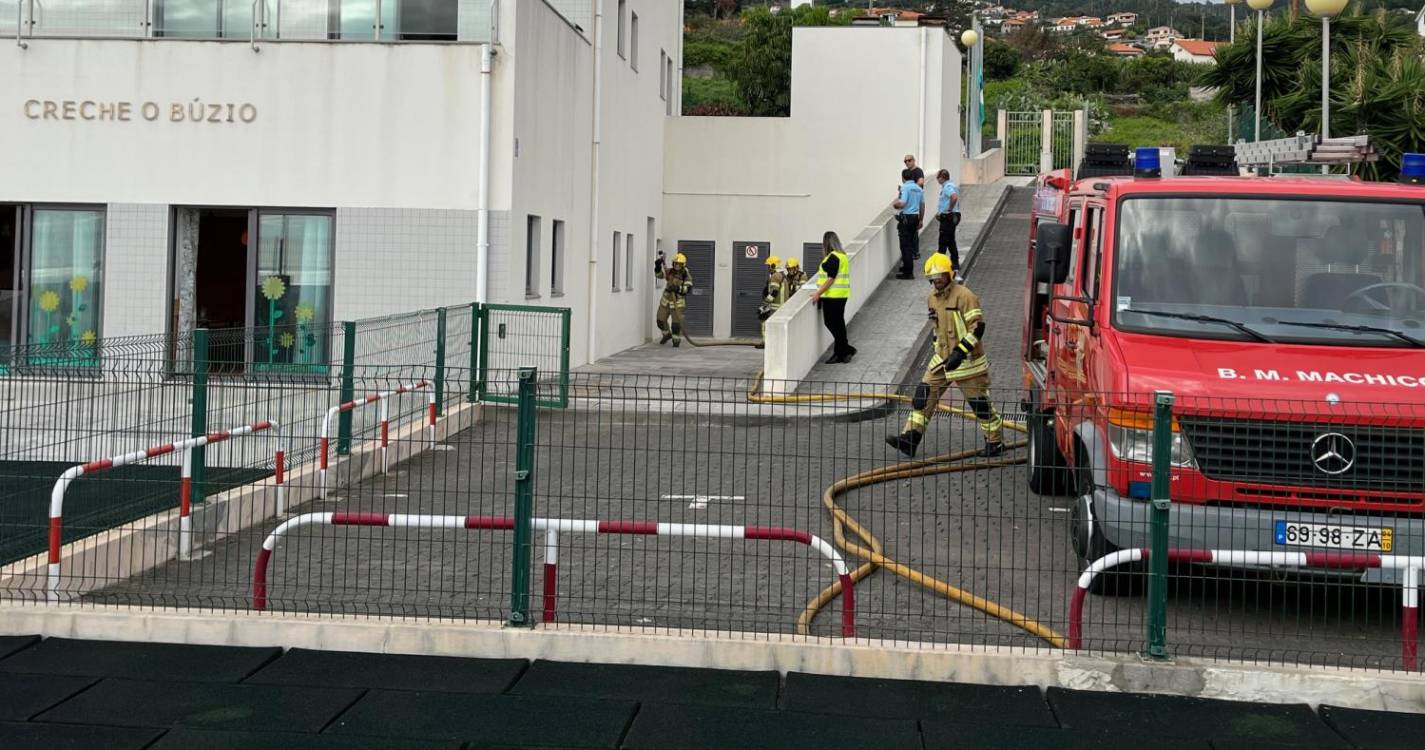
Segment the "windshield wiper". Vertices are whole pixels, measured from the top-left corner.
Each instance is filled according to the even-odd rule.
[[[1179,313],[1163,311],[1126,308],[1118,312],[1136,313],[1144,315],[1164,317],[1206,323],[1214,323],[1231,327],[1262,343],[1274,343],[1270,338],[1240,322],[1220,317],[1197,314]]]
[[[1341,324],[1321,322],[1294,322],[1282,321],[1277,325],[1326,329],[1388,335],[1417,347],[1425,347],[1425,341],[1396,330],[1384,327],[1361,325]]]

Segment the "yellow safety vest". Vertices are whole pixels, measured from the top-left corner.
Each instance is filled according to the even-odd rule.
[[[833,283],[822,296],[829,299],[849,299],[851,292],[850,263],[849,258],[844,252],[832,251],[832,255],[838,259],[839,263],[838,273]],[[818,287],[826,282],[826,272],[819,267],[818,276]]]

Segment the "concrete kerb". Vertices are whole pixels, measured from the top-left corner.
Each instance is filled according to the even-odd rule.
[[[172,561],[178,552],[180,513],[176,507],[65,544],[60,551],[67,572],[60,584],[60,598],[71,599],[140,574]],[[219,492],[191,510],[195,550],[276,517],[277,496],[274,477]],[[39,553],[0,567],[0,596],[15,600],[43,599],[49,567],[47,553]],[[334,487],[359,482],[376,475],[381,467],[379,445],[363,446],[329,464]],[[289,466],[284,482],[288,513],[320,496],[319,470],[313,461],[297,467]],[[437,443],[478,423],[483,406],[479,404],[461,403],[448,408],[446,416],[436,421]],[[393,439],[398,450],[397,462],[413,458],[429,449],[424,419],[396,430]]]
[[[1286,666],[1184,659],[1168,663],[1149,663],[1132,654],[1110,655],[1076,652],[1025,652],[1024,648],[805,637],[762,634],[753,642],[736,633],[714,634],[703,631],[670,631],[652,634],[618,632],[607,628],[571,625],[522,629],[491,622],[344,617],[296,614],[220,613],[100,606],[29,605],[0,603],[0,634],[213,645],[254,646],[482,658],[513,658],[581,662],[809,673],[860,677],[1067,688],[1114,692],[1144,692],[1273,703],[1328,704],[1354,708],[1425,713],[1425,680],[1405,675],[1314,666]]]

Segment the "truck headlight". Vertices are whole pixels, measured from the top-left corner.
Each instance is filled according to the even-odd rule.
[[[1153,432],[1151,415],[1110,409],[1108,433],[1110,446],[1116,459],[1127,461],[1151,464],[1153,457]],[[1170,453],[1171,466],[1181,468],[1198,468],[1190,447],[1174,419]]]

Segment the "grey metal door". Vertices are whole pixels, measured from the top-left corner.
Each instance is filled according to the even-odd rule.
[[[761,304],[767,278],[766,261],[771,254],[769,242],[734,241],[733,246],[733,290],[732,333],[733,337],[761,337],[761,322],[758,318],[757,311]]]
[[[693,277],[694,289],[688,297],[684,324],[688,333],[700,336],[711,336],[713,329],[714,307],[715,243],[711,241],[701,241],[679,240],[676,251],[685,255],[687,259],[687,265]]]
[[[1007,112],[1003,147],[1005,151],[1005,171],[1007,175],[1035,175],[1039,173],[1040,160],[1042,145],[1042,112]]]

